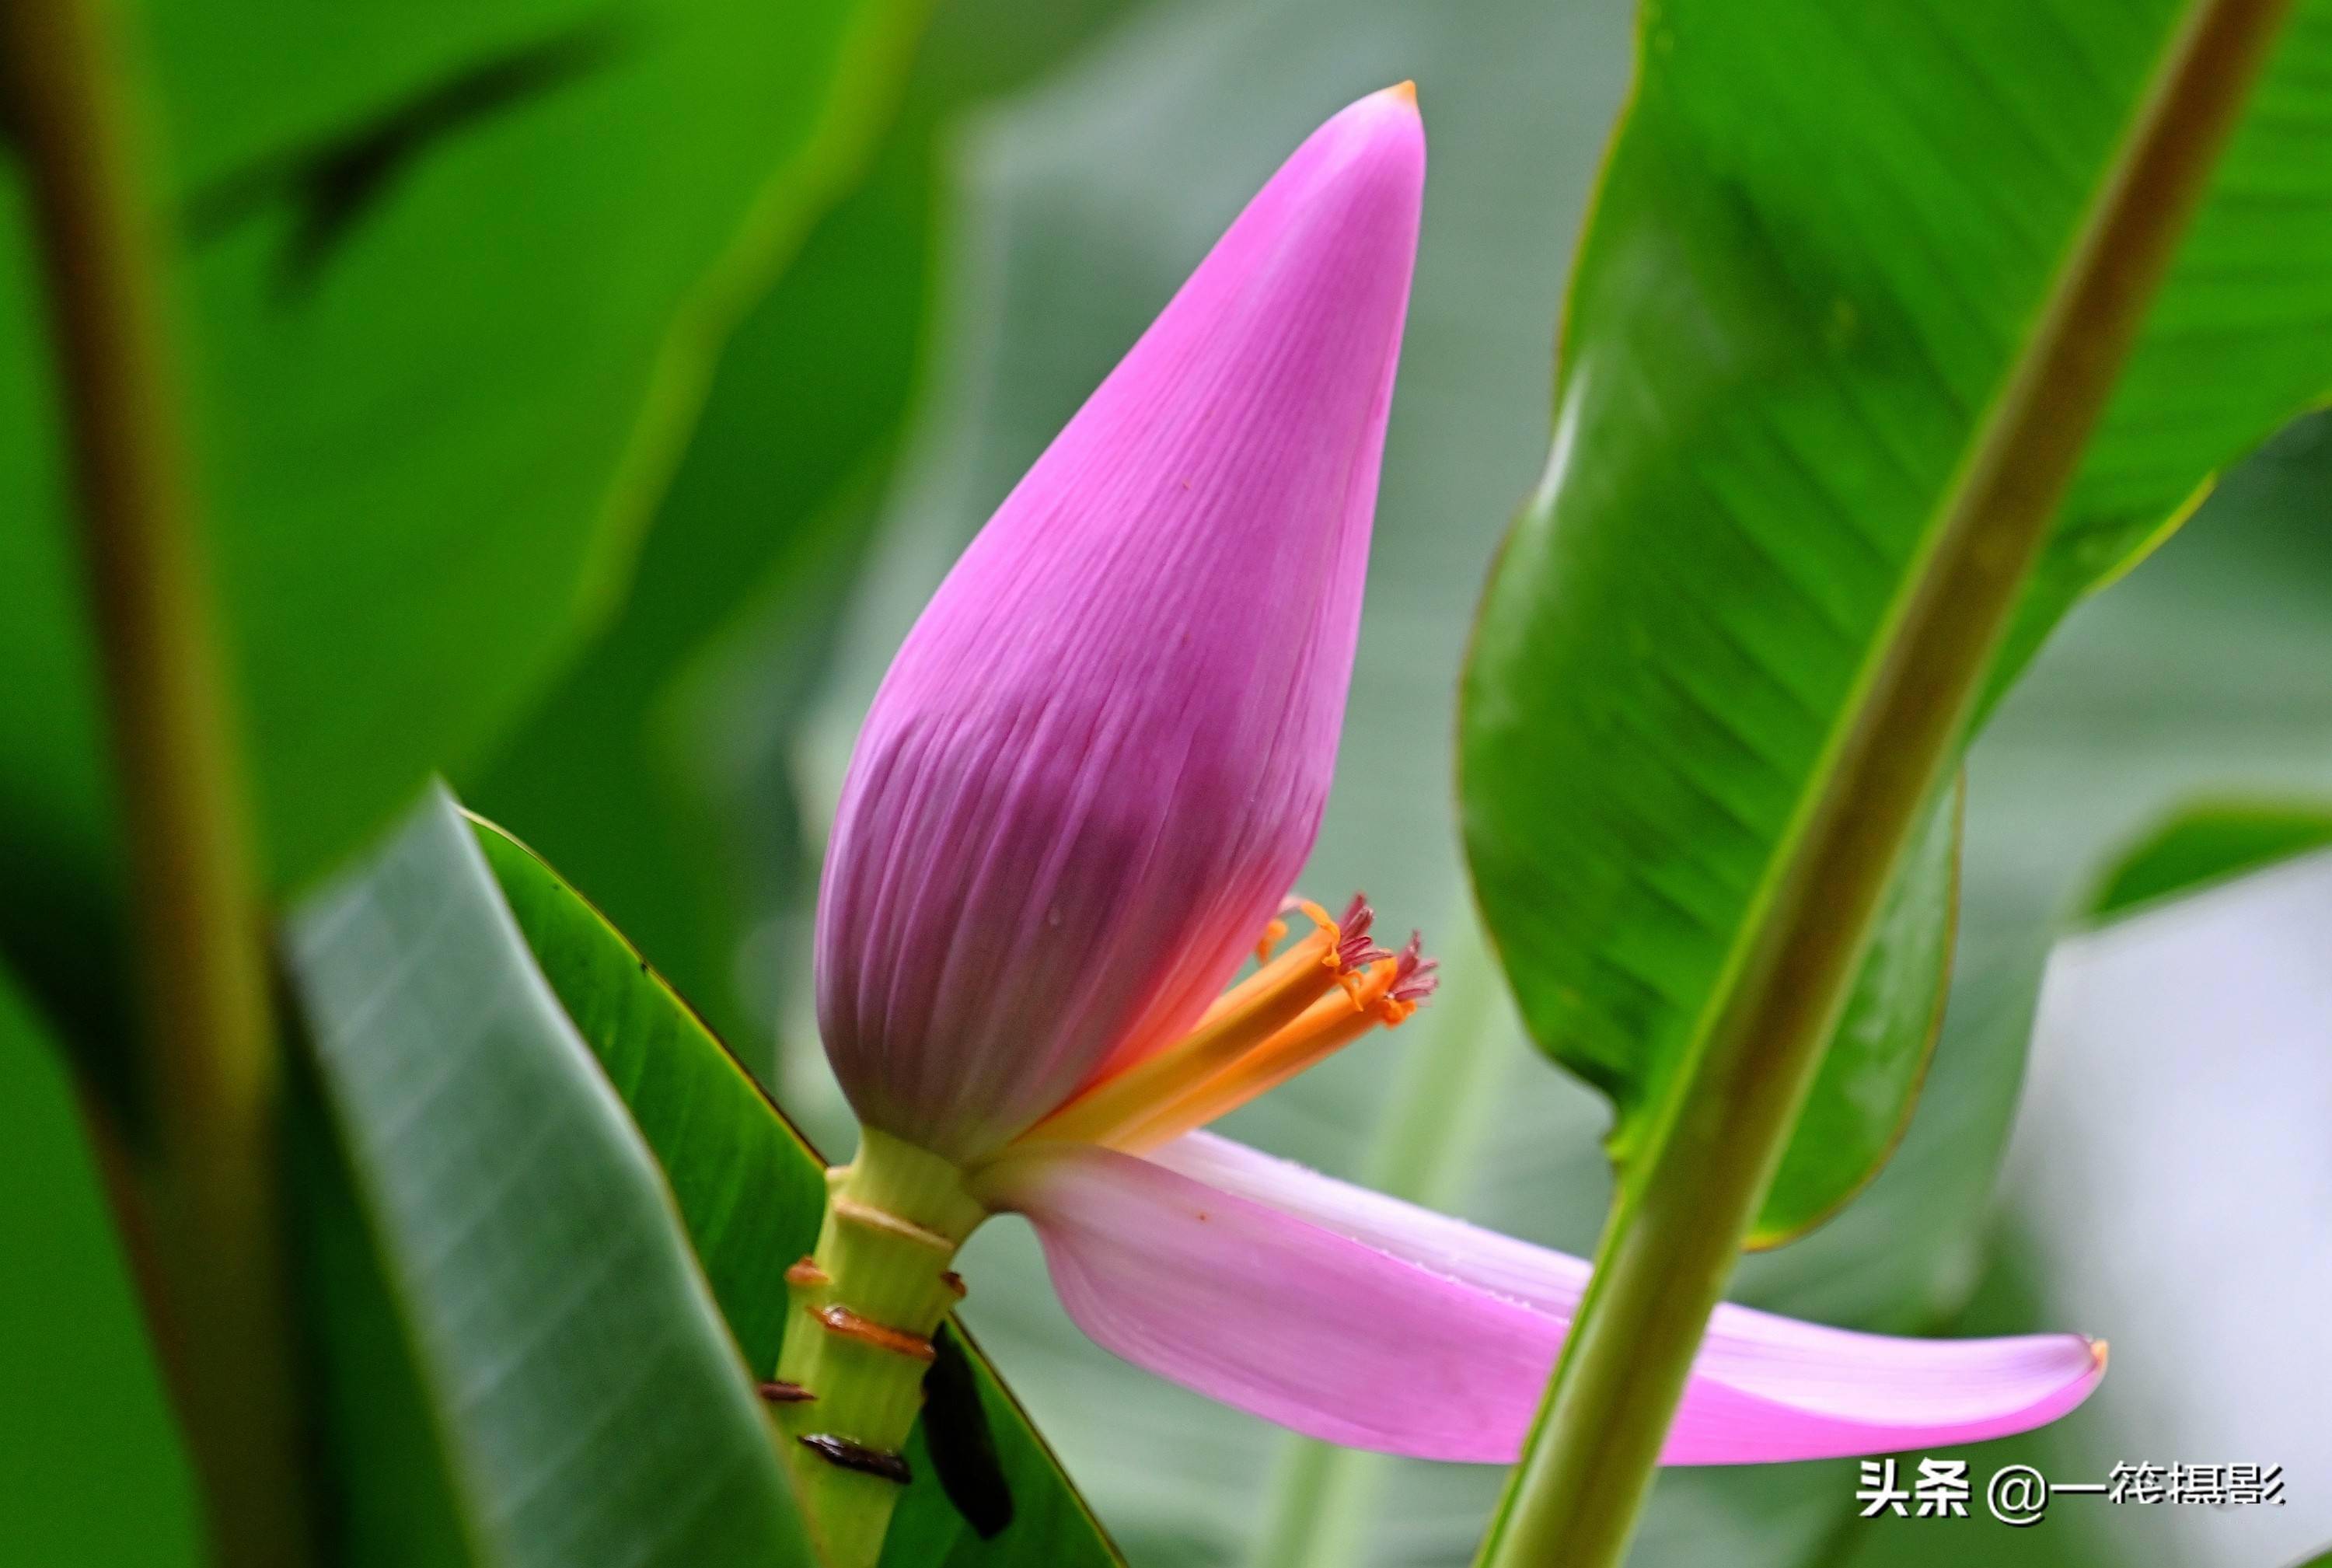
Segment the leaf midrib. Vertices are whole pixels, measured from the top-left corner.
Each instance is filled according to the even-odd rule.
[[[2204,0],[2165,30],[2165,43],[2022,342],[1930,520],[1759,884],[1656,1111],[1642,1162],[1628,1171],[1597,1255],[1595,1274],[1477,1562],[1496,1566],[1563,1554],[1585,1563],[1616,1562],[1626,1547],[1701,1334],[1784,1150],[1912,817],[1961,729],[2060,504],[2289,5],[2289,0]]]
[[[1902,633],[1920,598],[1943,576],[1937,561],[1956,540],[1985,535],[1985,517],[1974,506],[1984,473],[2011,466],[2024,433],[2049,425],[2044,381],[2052,349],[2079,326],[2073,313],[2086,287],[2112,259],[2106,251],[2121,199],[2137,172],[2166,101],[2190,76],[2198,42],[2217,17],[2248,10],[2262,16],[2256,33],[2271,38],[2291,0],[2199,0],[2166,37],[2144,91],[2137,95],[2079,225],[2072,231],[2027,332],[1984,407],[1961,464],[1932,508],[1917,550],[1856,671],[1840,711],[1727,951],[1642,1149],[1630,1169],[1641,1172],[1656,1162],[1725,1013],[1742,991],[1741,981],[1793,874],[1821,856],[1813,825],[1844,808],[1840,783],[1848,750],[1885,717],[1872,696],[1890,662],[1906,667],[1920,664]],[[2023,554],[2015,569],[1997,574],[2008,589],[1966,621],[1989,614],[1995,625],[1983,640],[1996,646],[2026,573],[2059,510],[2052,502],[2017,545]],[[2069,443],[2076,461],[2101,416],[2116,375],[2096,377],[2096,395],[2057,428],[2079,427],[2079,437]],[[2144,323],[2141,307],[2121,323],[2109,356],[2117,373]],[[1880,873],[1857,911],[1855,948],[1859,951],[1887,878]],[[2142,292],[2148,301],[2157,291],[2174,244],[2169,244]],[[1935,773],[1962,715],[1954,715],[1925,771]],[[1919,796],[1916,791],[1899,814],[1907,828],[1891,835],[1898,851]],[[2193,215],[2192,205],[2164,229],[2182,234]],[[1964,710],[1977,683],[1970,680],[1952,695]],[[2069,461],[2058,481],[2059,492],[2073,474]],[[2248,92],[2248,81],[2230,92],[2238,102]]]

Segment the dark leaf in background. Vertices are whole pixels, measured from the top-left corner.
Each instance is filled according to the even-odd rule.
[[[636,532],[688,428],[717,339],[838,183],[867,135],[871,81],[906,49],[919,9],[908,0],[494,0],[494,4],[158,0],[141,13],[169,165],[160,181],[186,215],[177,272],[206,516],[272,885],[292,888],[346,854],[416,791],[428,770],[479,751],[622,587]],[[120,870],[90,651],[62,513],[59,439],[14,168],[0,176],[0,572],[12,598],[0,636],[12,695],[0,708],[0,846],[15,874],[0,913],[0,941],[35,997],[86,1040],[117,1028],[119,989],[109,977]]]
[[[366,216],[391,196],[397,185],[447,142],[566,84],[570,79],[609,64],[615,39],[602,25],[587,24],[532,45],[485,59],[427,86],[345,132],[237,170],[186,200],[184,224],[187,244],[197,248],[278,207],[289,210],[294,219],[283,243],[279,279],[285,303],[316,283],[324,266]]]
[[[1009,1527],[1016,1514],[1009,1477],[1003,1471],[995,1437],[980,1397],[980,1373],[972,1364],[960,1333],[951,1332],[934,1342],[935,1358],[924,1382],[923,1436],[937,1476],[951,1505],[980,1537],[989,1540]]]
[[[198,1499],[112,1225],[64,1059],[9,976],[0,975],[0,1561],[39,1568],[193,1568],[199,1558]]]
[[[780,1114],[750,1075],[634,947],[536,855],[496,827],[479,822],[474,829],[533,953],[659,1160],[723,1314],[758,1375],[775,1367],[788,1312],[785,1268],[813,1248],[825,1202],[825,1162]],[[929,1411],[906,1452],[913,1480],[893,1524],[884,1560],[898,1568],[1018,1563],[1101,1568],[1120,1561],[1040,1438],[971,1343],[951,1324],[942,1333],[958,1381],[941,1382],[938,1411]],[[983,1429],[991,1453],[949,1454],[951,1485],[934,1458],[926,1430],[943,1411],[950,1442],[977,1446]],[[981,1495],[961,1508],[951,1493],[995,1484],[988,1465],[999,1465],[1008,1499]],[[979,1415],[961,1409],[961,1394],[973,1394]]]

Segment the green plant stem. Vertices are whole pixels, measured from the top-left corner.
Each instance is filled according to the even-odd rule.
[[[943,1159],[869,1128],[852,1164],[829,1172],[828,1199],[816,1252],[789,1276],[789,1310],[777,1377],[809,1398],[775,1406],[797,1496],[825,1568],[875,1568],[902,1483],[837,1460],[833,1445],[844,1442],[870,1458],[899,1462],[921,1407],[931,1337],[961,1296],[961,1286],[948,1270],[957,1249],[987,1212],[966,1190],[961,1171]]]
[[[1486,1568],[1604,1568],[1622,1559],[1710,1313],[1722,1296],[1819,1064],[1892,867],[1928,792],[1953,753],[2024,578],[2289,5],[2287,0],[2218,0],[2198,5],[2170,45],[2064,268],[1931,531],[1926,550],[1781,858],[1763,918],[1668,1115],[1625,1180],[1599,1250],[1594,1277],[1478,1560]]]
[[[295,1392],[283,1302],[273,1154],[276,1084],[263,922],[253,883],[234,736],[199,550],[168,354],[162,215],[145,179],[133,74],[100,0],[11,0],[0,8],[0,57],[10,120],[24,154],[70,445],[85,580],[99,649],[135,906],[133,927],[142,1005],[141,1094],[152,1145],[127,1150],[135,1178],[110,1183],[129,1233],[150,1237],[167,1319],[154,1324],[203,1482],[217,1561],[261,1568],[308,1560]]]

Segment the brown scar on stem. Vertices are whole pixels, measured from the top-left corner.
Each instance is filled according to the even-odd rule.
[[[876,1477],[904,1486],[912,1483],[912,1472],[905,1459],[899,1454],[874,1449],[832,1434],[812,1433],[800,1436],[798,1441],[836,1467]]]
[[[942,1270],[939,1276],[941,1284],[958,1299],[965,1298],[969,1288],[960,1275],[953,1270]]]
[[[809,1315],[828,1331],[884,1351],[913,1359],[927,1364],[934,1361],[936,1353],[929,1339],[867,1319],[840,1305],[830,1305],[811,1310]]]
[[[759,1387],[760,1395],[767,1401],[775,1404],[788,1404],[815,1402],[816,1395],[801,1385],[785,1381],[773,1379],[761,1382]]]
[[[893,1235],[951,1257],[957,1249],[957,1243],[947,1237],[886,1210],[846,1196],[836,1196],[832,1202],[833,1212],[838,1219]]]
[[[784,1277],[788,1285],[798,1286],[817,1286],[830,1283],[830,1276],[817,1265],[813,1257],[806,1256],[788,1268]]]

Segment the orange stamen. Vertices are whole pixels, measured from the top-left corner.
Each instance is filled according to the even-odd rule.
[[[1114,1131],[1146,1115],[1160,1101],[1174,1098],[1189,1085],[1208,1079],[1295,1020],[1344,977],[1337,949],[1343,939],[1341,926],[1315,904],[1299,906],[1316,928],[1215,1000],[1192,1032],[1163,1049],[1094,1084],[1020,1135],[1019,1141],[1108,1142]]]
[[[1285,952],[1262,962],[1258,970],[1219,996],[1210,1005],[1196,1028],[1204,1029],[1233,1011],[1248,1005],[1297,976],[1306,976],[1307,966],[1315,962],[1323,967],[1338,968],[1337,951],[1343,939],[1341,925],[1315,904],[1305,902],[1290,905],[1313,922],[1315,929]],[[1276,918],[1266,927],[1266,941],[1275,941],[1270,934],[1275,927],[1284,935],[1287,923]]]
[[[1415,1011],[1415,1004],[1391,995],[1400,971],[1398,961],[1389,957],[1371,963],[1365,974],[1349,974],[1350,989],[1324,998],[1240,1058],[1153,1105],[1142,1118],[1117,1131],[1106,1140],[1113,1147],[1139,1154],[1215,1120],[1303,1072],[1377,1027],[1396,1027]]]
[[[1318,961],[1325,967],[1336,970],[1342,966],[1334,955],[1343,941],[1341,923],[1330,917],[1323,906],[1309,901],[1298,901],[1295,906],[1326,940],[1329,951]],[[1363,908],[1356,898],[1355,908]]]
[[[1320,954],[1336,952],[1333,925],[1307,936],[1216,999],[1198,1026],[1170,1047],[1099,1082],[1019,1136],[1018,1142],[1068,1141],[1072,1143],[1105,1143],[1117,1127],[1134,1120],[1196,1078],[1209,1078],[1298,1016],[1336,983],[1336,971],[1320,967]]]
[[[1295,1076],[1375,1027],[1401,1024],[1433,989],[1434,962],[1423,957],[1416,934],[1397,954],[1377,946],[1372,938],[1373,911],[1357,895],[1340,922],[1313,903],[1290,904],[1312,922],[1314,930],[1272,957],[1287,927],[1283,920],[1273,921],[1257,950],[1260,968],[1216,999],[1190,1034],[1097,1081],[1021,1134],[1014,1143],[1081,1143],[1142,1152],[1219,1116]]]
[[[1267,924],[1254,951],[1258,967],[1268,962],[1278,942],[1285,938],[1290,929],[1285,919],[1274,918]]]

